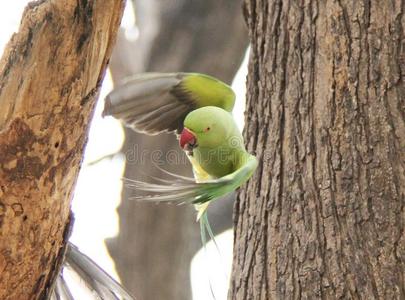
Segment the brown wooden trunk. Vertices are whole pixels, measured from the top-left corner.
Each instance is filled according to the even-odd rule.
[[[10,41],[0,62],[0,299],[33,299],[46,298],[55,276],[59,271],[71,223],[70,204],[74,184],[77,178],[91,115],[111,52],[123,10],[124,1],[105,0],[101,1],[68,0],[64,1],[45,1],[30,3],[24,13],[19,31]]]
[[[405,1],[279,1],[245,0],[245,15],[249,29],[252,46],[249,66],[246,139],[249,150],[255,152],[261,163],[253,178],[241,193],[235,207],[235,247],[232,278],[229,299],[405,299],[405,236],[404,232],[405,158],[405,34]]]

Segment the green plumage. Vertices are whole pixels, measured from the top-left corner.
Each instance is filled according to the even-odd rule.
[[[126,125],[132,128],[136,131],[152,135],[164,132],[177,130],[179,132],[183,127],[183,122],[188,113],[198,108],[209,106],[214,106],[222,108],[228,111],[232,111],[235,100],[235,95],[232,89],[224,83],[212,77],[206,75],[195,73],[146,73],[132,77],[117,87],[110,93],[106,96],[103,116],[109,115],[121,120]]]
[[[246,153],[242,136],[231,114],[220,108],[212,106],[208,106],[195,110],[188,114],[184,122],[184,126],[196,134],[198,145],[193,151],[193,155],[196,161],[209,176],[213,178],[219,178],[235,171],[241,167],[241,162]],[[207,127],[210,130],[206,131]]]
[[[213,106],[221,108],[229,112],[231,112],[233,109],[235,101],[235,94],[231,88],[227,85],[220,81],[210,76],[202,74],[194,73],[190,73],[185,76],[181,85],[191,96],[195,101],[198,108],[209,106]]]
[[[156,134],[167,131],[176,131],[180,133],[185,127],[195,138],[196,142],[189,154],[189,158],[194,170],[195,179],[188,178],[165,172],[174,179],[166,180],[158,179],[159,183],[149,183],[136,180],[125,179],[127,186],[148,193],[144,196],[137,196],[136,199],[159,201],[172,201],[194,203],[199,211],[198,218],[203,216],[202,221],[207,220],[205,214],[207,204],[211,201],[219,198],[235,190],[250,178],[258,165],[258,159],[246,152],[242,136],[231,114],[235,100],[235,95],[232,89],[224,83],[210,76],[194,73],[148,73],[136,76],[119,86],[106,97],[103,115],[111,115],[121,120],[127,125],[138,131],[148,134]],[[211,231],[206,223],[207,230]]]

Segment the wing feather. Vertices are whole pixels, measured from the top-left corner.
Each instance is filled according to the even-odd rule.
[[[143,200],[161,202],[172,202],[183,203],[202,204],[212,200],[217,199],[233,191],[251,177],[258,164],[257,160],[253,155],[246,154],[246,162],[240,168],[229,174],[219,178],[196,182],[195,179],[178,175],[165,170],[162,171],[171,177],[170,179],[158,179],[159,183],[153,183],[123,178],[126,187],[142,192],[146,192],[146,195],[140,194],[130,198],[136,200]]]
[[[133,128],[136,131],[152,135],[164,132],[177,130],[179,132],[182,130],[183,122],[188,113],[200,107],[212,105],[231,111],[233,107],[235,96],[231,88],[222,82],[212,77],[206,75],[194,73],[145,73],[133,77],[129,79],[121,85],[117,86],[106,98],[103,116],[110,115],[120,120],[129,127]]]
[[[102,299],[109,300],[121,299],[130,300],[134,299],[125,289],[88,257],[77,249],[78,248],[69,242],[67,249],[65,267],[77,274],[81,278],[88,288]],[[64,281],[60,281],[61,286],[59,292],[63,295],[69,295],[69,288]]]

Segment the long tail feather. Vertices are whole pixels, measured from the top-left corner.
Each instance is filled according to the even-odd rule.
[[[219,254],[220,254],[219,246],[218,245],[215,239],[215,237],[212,230],[208,220],[208,216],[206,212],[202,214],[201,220],[201,224],[202,222],[205,226],[207,231],[210,238],[213,242]]]
[[[224,264],[224,260],[219,247],[216,241],[215,236],[210,225],[207,212],[203,213],[203,214],[201,218],[201,222],[204,223],[205,226],[207,231],[210,238],[214,244],[218,254],[220,261],[221,266],[222,264],[222,270],[224,270],[224,276],[229,282],[229,277],[225,271],[226,269]]]
[[[206,223],[205,223],[203,218],[202,217],[199,221],[200,225],[200,234],[203,247],[205,254],[206,257],[208,257],[207,252],[207,246]],[[208,276],[209,285],[211,294],[214,300],[216,299],[212,284],[211,280],[212,279]],[[206,215],[206,212],[204,212],[203,215]],[[209,274],[209,272],[206,273]]]

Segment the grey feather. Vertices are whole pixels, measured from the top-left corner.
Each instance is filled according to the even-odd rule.
[[[130,198],[132,200],[141,200],[159,202],[176,202],[181,204],[186,203],[191,203],[195,204],[202,203],[215,199],[220,196],[222,196],[221,188],[226,188],[231,182],[231,180],[224,177],[197,183],[194,178],[187,177],[172,173],[166,170],[158,168],[164,173],[173,178],[169,179],[153,178],[159,183],[153,183],[130,179],[123,178],[124,183],[127,188],[133,189],[139,192],[146,192],[146,195],[137,195]],[[228,189],[223,190],[223,195],[227,193]]]
[[[85,283],[87,287],[98,299],[107,300],[120,300],[118,299],[130,300],[134,299],[124,288],[87,256],[79,251],[77,247],[70,243],[68,243],[64,266],[67,271],[71,271],[77,274],[81,280]],[[53,299],[58,300],[74,300],[69,287],[63,277],[63,272],[58,277],[53,295]]]
[[[182,128],[183,121],[188,112],[196,109],[196,105],[193,100],[190,93],[184,92],[180,86],[181,82],[185,75],[184,73],[147,73],[139,76],[135,76],[129,79],[121,85],[115,88],[112,92],[108,94],[105,100],[105,107],[103,112],[103,116],[112,116],[123,121],[125,125],[132,128],[136,131],[151,135],[174,130],[180,131]]]
[[[60,274],[57,279],[55,288],[53,296],[53,300],[74,300],[74,298],[70,291],[68,286],[67,286],[66,282],[63,277],[62,274]]]

